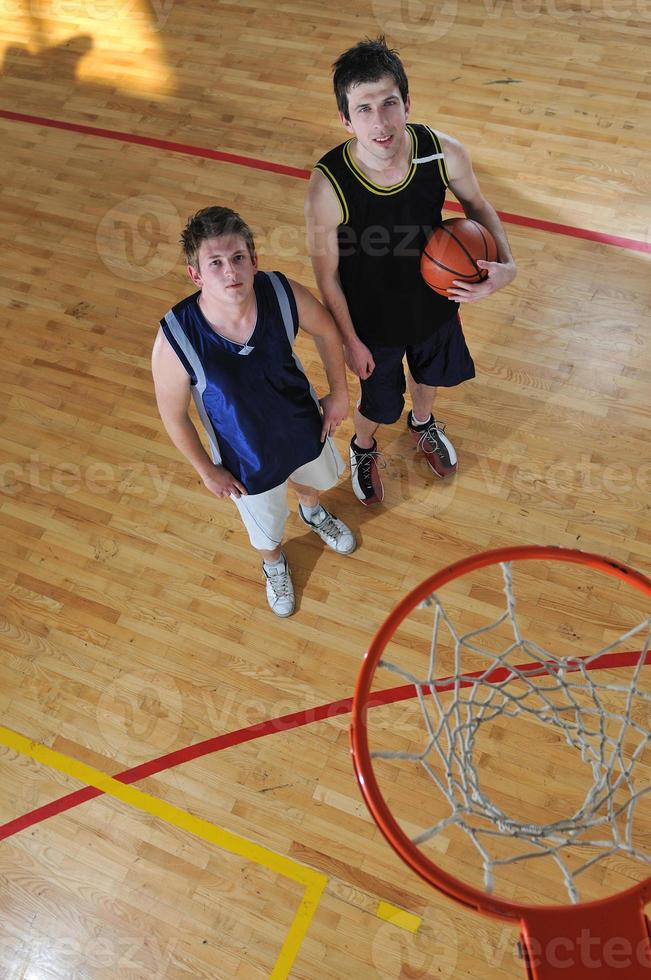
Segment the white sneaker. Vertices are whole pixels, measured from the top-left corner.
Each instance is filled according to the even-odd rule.
[[[356,539],[350,528],[342,521],[330,513],[321,505],[313,520],[308,520],[304,515],[302,508],[299,503],[299,515],[304,522],[319,535],[326,545],[339,554],[350,554],[356,549]]]
[[[273,613],[280,617],[289,617],[294,612],[295,602],[294,591],[290,573],[285,555],[281,553],[282,562],[271,568],[266,567],[264,561],[262,567],[266,582],[266,593],[268,603]]]

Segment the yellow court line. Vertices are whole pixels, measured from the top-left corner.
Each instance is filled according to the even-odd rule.
[[[376,916],[410,932],[416,933],[421,925],[422,919],[416,915],[384,901],[380,901],[375,911]]]
[[[305,890],[271,975],[272,980],[284,980],[288,976],[319,903],[328,880],[327,876],[286,857],[193,815],[167,802],[121,782],[86,764],[64,755],[0,725],[0,743],[49,767],[65,774],[137,809],[150,814],[172,825],[303,885]]]

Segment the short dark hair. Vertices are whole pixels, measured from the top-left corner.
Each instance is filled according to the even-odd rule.
[[[209,206],[198,211],[189,219],[181,235],[181,242],[186,260],[198,272],[198,260],[197,255],[202,242],[208,239],[227,234],[234,234],[239,235],[244,239],[252,260],[255,260],[255,246],[252,232],[248,225],[236,212],[229,208],[220,206]]]
[[[391,76],[398,86],[403,102],[406,102],[408,95],[408,82],[405,70],[396,50],[387,48],[386,37],[382,35],[373,40],[367,38],[344,52],[333,64],[333,78],[334,90],[338,108],[346,120],[350,121],[348,93],[352,86],[365,82],[375,82],[387,75]]]

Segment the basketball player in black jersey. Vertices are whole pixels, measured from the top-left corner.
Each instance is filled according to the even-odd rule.
[[[456,140],[427,126],[407,123],[411,105],[406,74],[398,55],[381,39],[360,42],[341,55],[334,65],[334,86],[340,118],[350,138],[320,159],[311,177],[305,208],[310,253],[319,290],[341,333],[348,366],[361,380],[361,399],[354,414],[355,434],[350,447],[352,486],[362,504],[381,502],[384,493],[377,466],[378,449],[375,434],[379,425],[395,423],[404,409],[405,378],[402,361],[406,355],[412,408],[406,421],[414,440],[438,477],[454,473],[458,463],[453,445],[431,413],[438,386],[452,387],[475,376],[473,361],[466,346],[458,313],[459,303],[477,301],[513,281],[516,270],[504,229],[492,205],[482,195],[466,149]],[[456,282],[446,299],[427,287],[420,274],[420,256],[431,229],[441,223],[445,192],[448,187],[460,202],[466,215],[489,229],[498,245],[498,262],[478,262],[488,275],[478,284]]]

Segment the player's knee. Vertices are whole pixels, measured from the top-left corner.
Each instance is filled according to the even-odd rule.
[[[400,397],[389,401],[385,401],[380,405],[373,405],[365,406],[362,401],[359,411],[364,417],[370,421],[378,424],[387,425],[393,424],[401,417],[405,403],[404,398]]]

